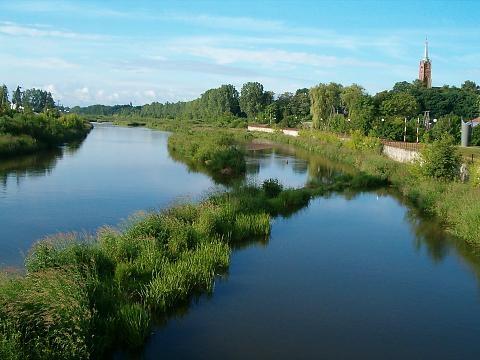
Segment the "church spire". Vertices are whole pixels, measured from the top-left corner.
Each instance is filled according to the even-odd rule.
[[[429,60],[428,55],[428,40],[426,36],[425,41],[425,45],[424,56],[424,60],[427,61]]]

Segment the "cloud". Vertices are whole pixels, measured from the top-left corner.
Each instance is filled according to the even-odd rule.
[[[240,29],[244,31],[277,31],[286,29],[286,25],[282,21],[258,19],[259,18],[243,17],[217,16],[202,14],[197,15],[172,13],[161,17],[167,19],[185,22],[191,24],[200,25],[204,27],[232,29]]]
[[[281,64],[302,65],[331,68],[348,65],[352,66],[367,67],[382,67],[386,65],[377,61],[365,61],[353,58],[332,56],[328,55],[320,55],[311,53],[282,50],[273,48],[264,50],[214,47],[212,46],[188,46],[184,47],[176,47],[175,50],[181,53],[209,59],[220,65],[239,63],[250,63],[259,66],[272,68],[270,67]]]
[[[68,39],[91,40],[97,40],[106,39],[106,36],[94,34],[83,34],[74,32],[58,30],[53,30],[50,26],[46,25],[21,25],[16,23],[10,22],[0,22],[0,34],[8,35],[12,36],[37,37],[44,37],[61,38]]]
[[[14,68],[29,69],[48,69],[61,70],[78,68],[79,66],[76,64],[59,57],[45,57],[29,58],[25,57],[13,56],[7,54],[3,54],[0,58],[0,63],[10,68],[16,67]]]

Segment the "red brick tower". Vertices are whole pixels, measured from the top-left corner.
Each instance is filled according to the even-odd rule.
[[[419,70],[419,79],[427,88],[431,88],[432,84],[431,71],[431,61],[428,56],[428,42],[426,38],[425,43],[425,49],[424,58],[420,61]]]

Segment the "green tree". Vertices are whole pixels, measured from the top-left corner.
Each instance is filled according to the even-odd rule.
[[[44,90],[38,89],[32,88],[34,89],[28,89],[23,92],[22,99],[22,103],[25,108],[29,108],[33,111],[38,113],[53,109],[55,108],[55,104],[51,93]]]
[[[13,103],[16,110],[20,110],[19,109],[22,105],[22,96],[21,87],[19,86],[17,86],[16,90],[13,92],[12,97],[12,103]]]
[[[10,104],[8,94],[8,89],[6,85],[2,85],[0,88],[0,113],[5,111],[9,109],[10,108]]]
[[[461,86],[461,89],[466,91],[470,91],[476,93],[480,93],[480,86],[478,86],[475,82],[470,80],[466,80]]]
[[[335,113],[341,108],[341,100],[340,96],[342,88],[342,85],[335,83],[328,84],[320,84],[310,89],[311,112],[314,128],[328,129],[330,125],[330,120]]]
[[[460,143],[461,131],[460,126],[461,128],[461,119],[459,116],[452,114],[444,116],[439,118],[430,131],[430,136],[432,140],[440,140],[444,134],[449,134],[454,140],[456,144]]]
[[[419,110],[419,105],[417,101],[413,95],[406,93],[395,93],[383,101],[380,106],[380,111],[383,116],[397,116],[410,118],[418,114]]]
[[[254,118],[260,113],[264,110],[266,104],[271,102],[272,98],[271,93],[265,93],[264,90],[263,85],[257,82],[248,82],[243,85],[240,94],[239,102],[241,111],[245,113],[249,118]]]
[[[421,154],[422,158],[420,165],[421,172],[425,175],[429,177],[445,180],[453,180],[458,177],[461,162],[461,158],[455,145],[453,137],[445,133],[440,139],[433,142],[432,144],[425,147]]]

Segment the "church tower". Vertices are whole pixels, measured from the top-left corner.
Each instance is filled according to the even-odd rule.
[[[427,88],[431,88],[432,84],[431,71],[431,61],[428,56],[428,41],[426,38],[425,43],[424,58],[420,61],[419,70],[419,79]]]

